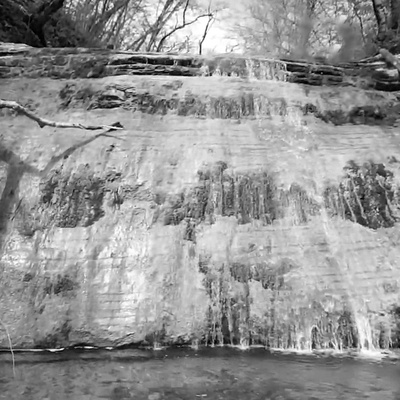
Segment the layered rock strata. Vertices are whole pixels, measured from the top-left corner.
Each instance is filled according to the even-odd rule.
[[[320,83],[313,85],[313,64],[224,57],[211,59],[80,49],[33,49],[28,47],[0,45],[0,98],[16,101],[47,120],[110,125],[118,122],[124,130],[96,133],[78,129],[41,128],[31,120],[4,108],[0,114],[0,317],[16,347],[52,347],[90,344],[99,346],[137,344],[262,344],[276,348],[367,347],[386,348],[400,346],[399,187],[400,156],[397,93],[375,90],[378,82],[370,64],[363,79],[348,67],[317,66]],[[293,69],[301,64],[308,85],[300,83]],[[323,69],[337,72],[338,80],[324,78]],[[0,346],[8,346],[6,333],[0,329]]]

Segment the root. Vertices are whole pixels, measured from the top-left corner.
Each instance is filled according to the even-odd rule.
[[[8,330],[6,326],[2,321],[0,318],[0,323],[3,327],[5,331],[8,338],[10,353],[11,351],[12,362],[12,366],[14,379],[16,377],[15,366],[15,358],[12,344],[10,336]]]

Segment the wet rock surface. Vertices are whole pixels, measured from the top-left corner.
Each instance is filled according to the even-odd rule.
[[[256,80],[266,80],[283,81],[316,86],[350,86],[391,92],[400,90],[398,71],[394,67],[389,68],[381,55],[356,62],[337,65],[327,65],[321,62],[311,62],[286,59],[271,59],[267,57],[250,57],[229,54],[206,57],[174,54],[142,53],[104,49],[68,48],[35,48],[26,45],[0,42],[0,77],[4,78],[17,76],[36,77],[46,77],[58,79],[80,78],[89,79],[109,76],[132,75],[201,76],[205,77],[218,76],[245,78]]]
[[[325,349],[398,347],[400,338],[399,295],[399,170],[400,148],[396,126],[397,94],[352,87],[314,86],[290,83],[282,74],[292,68],[303,74],[303,63],[277,68],[274,75],[256,60],[216,57],[205,69],[203,61],[178,56],[125,54],[102,50],[12,48],[2,49],[2,98],[17,101],[31,111],[51,120],[124,126],[123,130],[95,134],[77,129],[41,128],[13,111],[1,110],[0,127],[0,317],[17,347],[55,347],[86,343],[98,346],[189,344],[261,344],[270,348]],[[129,75],[86,74],[83,59],[109,68],[129,64]],[[322,73],[342,77],[340,67],[320,66]],[[209,73],[236,67],[235,74]],[[7,336],[0,330],[0,345],[7,347]],[[52,66],[64,66],[63,74],[56,75]],[[130,74],[141,66],[144,76]],[[73,72],[82,79],[69,79]],[[162,76],[153,76],[156,69]]]

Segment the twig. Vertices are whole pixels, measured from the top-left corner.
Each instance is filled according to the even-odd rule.
[[[15,218],[20,207],[23,200],[23,196],[19,201],[11,218],[11,220],[12,222]]]
[[[24,114],[24,115],[38,123],[38,125],[42,128],[45,126],[49,126],[59,128],[75,128],[87,130],[98,130],[103,129],[114,130],[118,130],[123,129],[121,124],[115,126],[101,125],[87,125],[76,123],[68,123],[51,121],[40,117],[36,115],[18,103],[13,101],[0,100],[0,109],[4,108],[8,108],[14,110],[18,113]]]
[[[11,353],[12,361],[12,365],[14,378],[16,377],[15,366],[15,360],[13,348],[10,336],[8,330],[6,326],[2,321],[0,318],[0,323],[3,327],[5,331],[8,338],[10,351]]]

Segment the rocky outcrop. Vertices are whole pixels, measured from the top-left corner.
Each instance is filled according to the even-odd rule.
[[[378,84],[372,72],[364,78],[348,73],[352,68],[308,65],[294,62],[222,57],[203,59],[196,57],[130,53],[81,49],[41,49],[10,45],[0,46],[1,98],[16,101],[43,118],[87,124],[119,124],[125,129],[96,133],[75,129],[39,128],[33,121],[10,110],[1,109],[0,150],[0,316],[16,347],[52,347],[85,344],[103,345],[204,343],[211,344],[263,344],[279,348],[399,346],[400,342],[399,183],[398,107],[396,93],[364,89]],[[311,85],[296,84],[299,65]],[[325,79],[322,70],[337,73],[337,79]],[[7,335],[0,329],[0,344],[7,347]],[[319,84],[312,76],[319,67]]]
[[[77,78],[97,78],[109,76],[130,75],[212,76],[224,76],[246,78],[253,80],[274,80],[318,86],[324,85],[333,86],[351,86],[366,89],[376,89],[382,91],[400,91],[398,70],[393,66],[389,66],[381,54],[361,61],[336,65],[326,65],[323,61],[316,62],[296,61],[289,59],[270,59],[266,57],[248,57],[230,54],[209,57],[175,54],[139,53],[115,50],[72,48],[33,48],[24,44],[2,43],[0,47],[0,78],[8,78],[23,75],[30,78],[43,77],[72,79]]]

